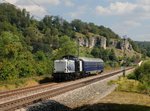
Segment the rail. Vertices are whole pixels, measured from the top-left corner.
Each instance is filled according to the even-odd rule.
[[[90,78],[82,80],[74,81],[68,84],[59,85],[61,86],[59,87],[55,87],[49,90],[44,92],[40,92],[40,93],[25,97],[14,100],[4,103],[0,104],[0,111],[9,111],[17,109],[28,106],[28,105],[32,104],[45,100],[49,99],[53,97],[64,93],[81,87],[85,86],[90,84],[104,79],[112,76],[120,74],[123,71],[121,70],[113,72],[103,75],[100,75]],[[130,68],[126,68],[126,70],[130,70],[134,68],[132,67],[128,67]]]

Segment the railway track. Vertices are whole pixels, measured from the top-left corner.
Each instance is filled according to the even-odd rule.
[[[16,95],[17,94],[24,93],[28,91],[38,90],[39,89],[48,87],[56,85],[58,83],[50,83],[52,84],[48,84],[38,85],[30,87],[22,88],[14,90],[2,92],[0,92],[0,100],[3,98],[10,96]]]
[[[24,107],[28,106],[28,105],[32,104],[45,100],[50,99],[50,98],[61,94],[78,88],[85,86],[90,84],[101,80],[107,78],[121,73],[122,71],[123,70],[119,70],[117,71],[101,75],[99,75],[91,77],[78,80],[65,83],[55,84],[56,83],[49,85],[51,84],[44,85],[40,87],[35,87],[25,88],[21,90],[21,88],[19,91],[19,89],[15,91],[15,90],[11,92],[7,92],[6,94],[2,93],[0,93],[0,101],[4,101],[0,103],[0,111],[9,111]],[[128,68],[125,70],[129,70],[133,68],[130,68],[132,67]],[[8,99],[12,97],[15,99]],[[30,94],[26,94],[30,92]],[[15,95],[19,95],[19,97],[17,96]],[[46,90],[43,89],[45,88]],[[35,92],[37,93],[32,93]],[[26,96],[21,96],[24,95]]]

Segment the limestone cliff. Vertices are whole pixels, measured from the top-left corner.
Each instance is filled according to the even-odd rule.
[[[76,33],[76,42],[78,42],[80,46],[84,47],[93,48],[94,46],[101,47],[105,49],[108,47],[113,47],[119,49],[124,50],[124,46],[126,50],[133,50],[132,45],[128,42],[130,41],[126,40],[125,41],[122,39],[111,39],[107,40],[106,37],[98,35],[97,35],[90,33],[86,35],[80,34],[81,33]]]

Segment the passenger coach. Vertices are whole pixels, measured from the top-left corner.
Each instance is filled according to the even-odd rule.
[[[104,63],[102,59],[96,58],[89,58],[82,57],[78,58],[82,61],[82,68],[83,66],[82,71],[85,73],[97,73],[95,72],[100,73],[98,72],[103,72],[104,68]]]

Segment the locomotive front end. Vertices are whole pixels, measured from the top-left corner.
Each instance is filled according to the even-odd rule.
[[[75,71],[75,62],[72,60],[62,59],[64,60],[55,60],[54,63],[54,73],[74,73]]]
[[[54,70],[53,77],[56,81],[63,80],[67,80],[70,76],[71,75],[74,73],[75,73],[75,61],[73,60],[66,59],[62,59],[60,60],[55,60],[54,63]]]

